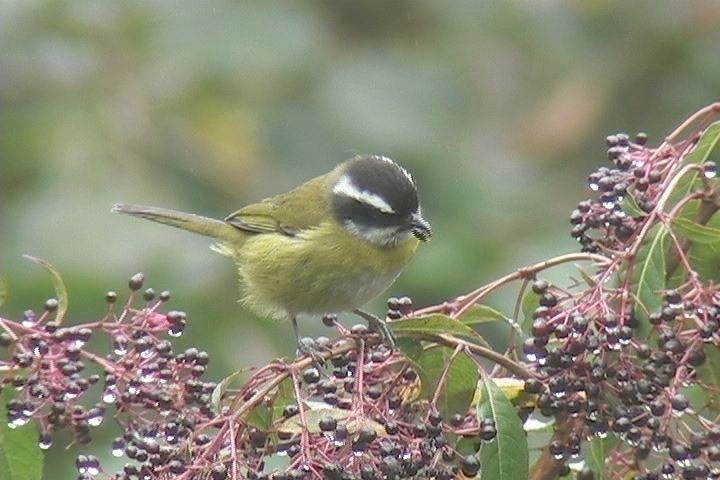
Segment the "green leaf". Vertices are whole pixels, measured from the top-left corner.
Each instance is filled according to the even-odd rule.
[[[521,310],[523,314],[522,328],[524,332],[529,333],[533,322],[533,315],[535,311],[539,306],[540,296],[529,290],[524,296],[521,303]]]
[[[44,460],[44,456],[38,444],[38,431],[35,422],[13,429],[8,426],[7,420],[6,404],[11,398],[10,390],[6,389],[0,396],[0,480],[40,480],[42,476]]]
[[[288,377],[283,380],[277,387],[273,395],[273,399],[270,407],[264,403],[260,403],[248,411],[243,415],[243,420],[252,426],[265,431],[271,428],[275,419],[281,418],[284,408],[291,404],[297,405],[294,393],[292,378]]]
[[[307,431],[313,433],[317,433],[321,432],[320,425],[320,420],[327,417],[331,417],[338,421],[339,424],[343,424],[351,434],[362,428],[372,428],[380,437],[387,436],[384,426],[377,422],[367,417],[352,414],[350,411],[332,407],[326,404],[322,404],[315,408],[306,410],[304,414],[307,424]],[[299,415],[295,415],[279,423],[277,430],[286,433],[295,433],[300,434],[305,429]]]
[[[662,225],[656,225],[648,231],[646,243],[640,249],[635,259],[635,263],[632,274],[632,290],[635,294],[636,304],[635,313],[640,323],[639,332],[642,337],[650,332],[649,314],[659,310],[662,305],[662,290],[666,288],[665,277],[665,250],[664,241],[667,231]]]
[[[692,152],[685,157],[685,164],[701,164],[705,162],[720,141],[720,121],[716,121],[705,129]]]
[[[288,377],[279,384],[272,403],[273,407],[273,417],[277,418],[281,416],[285,408],[289,405],[297,405],[297,401],[293,384],[293,379]]]
[[[701,164],[707,161],[708,158],[717,145],[720,140],[720,121],[717,121],[706,128],[692,152],[685,157],[684,162],[685,165],[696,164]],[[687,173],[678,183],[668,201],[666,206],[672,206],[691,192],[697,188],[699,175],[697,171],[693,171]]]
[[[720,281],[720,242],[712,242],[704,243],[695,241],[690,243],[690,248],[686,254],[693,269],[697,273],[699,278],[704,281]],[[694,201],[689,203],[682,211],[680,217],[688,221],[692,221],[699,216],[699,210],[702,205],[700,201]],[[713,215],[709,219],[703,226],[716,230],[720,230],[720,215]],[[680,272],[684,269],[678,269]]]
[[[510,319],[494,308],[484,305],[473,305],[468,311],[458,318],[461,322],[467,325],[486,323],[496,321],[503,321],[508,322]]]
[[[706,355],[706,359],[704,363],[696,369],[698,381],[714,390],[720,389],[720,348],[713,344],[707,344],[704,349]],[[720,399],[717,398],[717,395],[708,395],[708,408],[715,413],[720,413]],[[706,387],[702,390],[709,391]]]
[[[720,229],[711,226],[699,224],[689,219],[680,217],[674,219],[672,223],[674,231],[681,236],[695,242],[705,244],[710,244],[720,242]]]
[[[250,426],[258,429],[262,431],[266,431],[271,430],[274,419],[272,409],[263,403],[257,405],[246,413],[243,418],[246,423]]]
[[[62,323],[68,308],[68,297],[66,288],[61,277],[52,265],[42,259],[28,255],[23,255],[23,257],[37,264],[46,270],[50,274],[55,292],[56,297],[58,301],[58,305],[55,320],[58,324]]]
[[[720,243],[715,243],[711,244],[693,244],[690,249],[688,256],[692,267],[698,275],[699,279],[703,281],[712,281],[716,282],[720,281]]]
[[[456,413],[465,414],[471,404],[479,375],[475,364],[466,354],[461,352],[453,360],[439,394],[437,405],[439,411],[445,419]],[[421,396],[428,399],[432,399],[440,383],[441,378],[455,350],[442,346],[437,346],[425,350],[418,358],[416,362],[421,381]]]
[[[601,479],[605,478],[605,461],[608,457],[609,453],[614,449],[619,442],[619,440],[614,434],[610,434],[604,438],[595,437],[585,446],[585,464],[591,469],[595,475],[595,478]]]
[[[240,370],[235,372],[224,378],[221,382],[217,384],[211,395],[211,404],[216,412],[219,413],[222,411],[222,403],[224,395],[226,391],[230,384],[234,381],[242,374],[246,372],[246,370]]]
[[[623,199],[621,206],[622,210],[630,217],[643,217],[648,214],[639,207],[635,198],[632,194],[627,194]]]
[[[388,323],[388,327],[398,336],[408,335],[408,336],[428,334],[452,334],[481,340],[484,344],[484,339],[473,329],[459,320],[443,314],[432,314],[427,315],[396,320]]]
[[[511,402],[515,402],[520,396],[524,394],[524,390],[525,382],[520,379],[509,377],[502,377],[493,379],[495,384]],[[473,399],[473,403],[480,403],[482,400],[482,396],[485,391],[484,385],[482,381],[479,381],[476,389],[476,393]],[[532,397],[536,397],[534,394]]]
[[[397,338],[397,345],[401,352],[411,361],[416,362],[417,360],[423,352],[423,346],[420,340],[415,339],[411,338]]]
[[[492,379],[486,379],[483,383],[483,391],[481,395],[481,400],[477,407],[478,420],[493,419],[497,432],[495,439],[482,445],[480,452],[481,480],[527,480],[529,473],[529,456],[527,439],[522,422],[512,404]]]

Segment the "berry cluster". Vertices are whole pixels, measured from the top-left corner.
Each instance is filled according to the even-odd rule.
[[[321,365],[306,357],[290,364],[278,361],[258,370],[237,389],[201,380],[209,360],[207,353],[193,348],[175,354],[171,340],[183,332],[187,315],[178,311],[161,312],[171,295],[143,288],[142,274],[131,277],[129,300],[118,309],[118,294],[109,291],[106,297],[108,312],[100,321],[69,327],[63,326],[56,299],[48,300],[41,315],[27,310],[21,322],[2,319],[0,338],[6,360],[0,355],[0,368],[6,372],[1,383],[20,392],[7,404],[8,424],[14,428],[34,420],[40,425],[40,448],[50,448],[55,433],[64,428],[70,429],[76,444],[92,442],[91,432],[112,416],[122,429],[111,445],[111,455],[129,459],[121,472],[105,475],[97,457],[82,454],[75,460],[80,479],[111,478],[119,480],[248,478],[277,480],[322,478],[330,480],[409,479],[454,479],[461,473],[469,479],[480,473],[479,459],[468,449],[457,450],[458,440],[475,441],[474,452],[480,443],[494,440],[496,430],[492,420],[479,423],[473,410],[444,419],[432,403],[419,398],[420,380],[414,365],[397,350],[390,348],[363,324],[346,328],[333,316],[323,317],[323,322],[341,333],[333,341],[323,336],[315,340],[326,362]],[[388,319],[398,319],[413,312],[412,303],[407,297],[388,300]],[[108,354],[93,353],[100,347],[90,340],[106,341]],[[277,458],[284,459],[285,466],[277,466]]]
[[[647,136],[643,133],[638,133],[633,142],[624,132],[606,137],[608,158],[614,163],[614,168],[602,167],[588,176],[588,184],[591,190],[599,193],[598,198],[581,201],[571,214],[570,221],[572,225],[571,236],[579,242],[585,252],[597,253],[602,251],[610,253],[621,251],[635,235],[657,206],[658,199],[666,189],[669,170],[678,163],[678,148],[653,148],[646,146]],[[708,162],[702,166],[706,178],[714,178],[717,174],[717,166],[712,162]]]
[[[258,405],[273,405],[275,409],[285,404],[277,418],[267,417],[261,422],[252,422],[237,432],[237,464],[245,466],[239,473],[250,478],[279,480],[321,478],[332,480],[414,479],[455,479],[460,472],[470,479],[478,474],[480,466],[476,455],[460,455],[455,448],[455,433],[461,432],[467,438],[490,441],[495,437],[495,425],[487,421],[479,425],[474,415],[457,415],[445,420],[429,402],[418,400],[419,378],[415,368],[399,351],[390,349],[363,325],[355,325],[348,329],[339,324],[336,317],[328,315],[323,318],[324,324],[339,329],[341,336],[332,341],[320,336],[315,342],[329,353],[327,365],[310,364],[297,371],[292,367],[285,380],[278,387],[264,394]],[[248,381],[236,395],[245,398],[255,395],[276,372],[267,371]],[[399,318],[413,311],[409,298],[389,299],[389,318]],[[277,454],[287,457],[287,467],[266,473],[265,459]],[[275,368],[287,370],[287,366],[279,365]]]
[[[682,153],[690,150],[692,142],[653,149],[645,146],[646,137],[640,133],[633,143],[625,133],[607,137],[608,156],[614,163],[614,168],[602,168],[589,176],[590,189],[601,192],[598,199],[582,201],[571,214],[572,232],[587,253],[603,253],[609,260],[586,285],[568,291],[538,279],[531,286],[539,301],[533,315],[532,336],[523,343],[525,358],[536,377],[526,382],[525,391],[537,395],[537,408],[542,414],[573,425],[572,432],[553,441],[548,450],[560,462],[578,462],[583,441],[599,441],[611,435],[621,441],[606,461],[620,465],[614,472],[619,479],[634,471],[636,480],[720,478],[720,429],[707,405],[692,405],[686,387],[703,383],[701,367],[706,363],[707,348],[716,349],[720,342],[720,294],[714,286],[701,282],[692,271],[685,272],[687,281],[679,281],[674,288],[652,293],[662,297],[662,306],[656,311],[647,311],[637,298],[634,270],[640,270],[638,250],[648,241],[643,237],[653,225],[668,221],[664,207],[658,205],[680,173]],[[681,242],[668,240],[671,253],[683,258],[682,267],[690,268]],[[700,166],[706,182],[717,174],[714,162]],[[580,478],[593,478],[588,468],[580,473]],[[698,193],[689,190],[687,199],[700,198]]]
[[[214,417],[210,399],[217,384],[201,380],[209,360],[207,353],[191,348],[182,353],[174,353],[171,342],[163,336],[177,337],[182,334],[186,321],[185,313],[177,311],[160,313],[160,309],[170,298],[169,292],[155,293],[152,288],[141,291],[144,279],[141,273],[129,280],[129,301],[116,312],[118,294],[107,292],[108,312],[100,321],[69,327],[62,326],[56,299],[47,300],[42,314],[27,310],[20,323],[3,319],[0,340],[8,359],[0,361],[0,366],[6,373],[2,381],[2,387],[12,387],[19,392],[7,405],[8,424],[12,429],[34,420],[40,425],[39,444],[42,449],[50,449],[55,432],[64,428],[71,430],[75,443],[86,444],[92,441],[91,432],[109,416],[115,417],[122,429],[122,435],[113,441],[112,455],[125,456],[134,461],[125,467],[125,478],[158,478],[165,472],[180,473],[187,462],[188,445],[203,444],[204,438],[193,430]],[[96,457],[80,455],[76,462],[81,478],[93,478],[102,471]],[[89,343],[92,337],[102,337],[111,350],[107,355],[97,355]]]
[[[632,143],[628,135],[622,133],[606,137],[608,158],[614,162],[614,168],[602,167],[588,177],[589,189],[601,193],[597,198],[580,202],[571,215],[570,220],[573,226],[571,234],[582,245],[583,251],[597,253],[604,248],[617,250],[631,237],[647,214],[655,208],[655,199],[663,191],[661,186],[663,161],[653,161],[656,150],[646,146],[647,136],[640,132]],[[629,212],[622,207],[634,200],[637,210]],[[630,189],[634,199],[626,201]]]
[[[677,472],[683,479],[720,478],[720,427],[690,402],[683,388],[698,382],[698,370],[706,361],[705,348],[716,348],[720,341],[720,295],[682,295],[676,291],[665,292],[663,309],[650,316],[657,334],[653,345],[637,339],[637,320],[631,316],[619,317],[616,312],[587,308],[587,303],[580,302],[539,279],[532,288],[540,297],[541,304],[535,311],[531,337],[524,344],[525,356],[539,377],[526,382],[525,391],[538,395],[537,406],[542,415],[578,421],[577,428],[563,441],[554,441],[549,448],[557,460],[570,461],[579,457],[581,443],[586,440],[601,439],[613,434],[623,441],[618,451],[627,456],[632,455],[634,464],[647,470],[636,479],[674,478],[670,473]]]

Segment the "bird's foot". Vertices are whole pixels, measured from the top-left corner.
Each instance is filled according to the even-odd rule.
[[[393,350],[396,346],[396,337],[388,326],[386,321],[375,315],[361,310],[354,310],[354,313],[367,321],[369,329],[380,334],[384,342]]]
[[[312,337],[303,337],[298,339],[296,357],[308,356],[317,364],[322,365],[326,362],[323,353],[327,352],[329,348],[319,345]]]

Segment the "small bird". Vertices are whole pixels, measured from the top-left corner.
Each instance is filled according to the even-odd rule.
[[[291,320],[300,351],[310,354],[300,341],[296,319],[299,314],[323,314],[357,311],[392,342],[392,338],[384,322],[357,309],[389,288],[413,256],[420,241],[428,241],[432,234],[431,226],[422,215],[415,181],[409,172],[389,158],[378,155],[358,155],[340,164],[330,172],[312,179],[288,192],[245,206],[221,220],[167,209],[124,204],[114,205],[113,211],[143,218],[215,238],[219,241],[211,249],[235,259],[243,292],[242,303],[260,315]]]

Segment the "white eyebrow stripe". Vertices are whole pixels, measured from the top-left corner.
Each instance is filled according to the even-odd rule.
[[[384,213],[390,214],[394,214],[395,212],[389,204],[380,196],[371,192],[360,190],[357,186],[353,184],[348,175],[343,175],[333,188],[333,192],[336,194],[345,196],[366,204]]]
[[[404,168],[395,162],[395,161],[388,157],[381,155],[376,155],[376,159],[377,158],[388,163],[390,163],[399,169],[404,176],[414,185],[415,185],[415,183],[414,179],[410,173]]]

